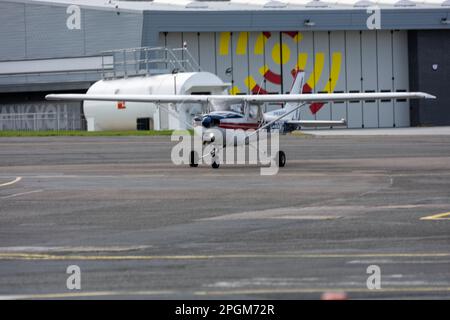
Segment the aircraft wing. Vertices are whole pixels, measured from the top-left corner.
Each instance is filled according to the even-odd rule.
[[[274,102],[290,102],[307,103],[341,101],[389,99],[422,99],[435,99],[435,96],[421,92],[377,92],[373,93],[346,93],[316,94],[285,94],[263,95],[122,95],[120,94],[116,95],[112,94],[108,95],[72,94],[50,94],[45,97],[49,100],[84,101],[82,100],[97,101],[120,101],[139,102],[162,103],[181,103],[202,102],[206,103],[215,101],[259,103]]]
[[[136,102],[159,103],[181,103],[204,102],[210,102],[215,100],[224,101],[234,101],[238,102],[242,100],[240,96],[224,95],[122,95],[120,94],[116,95],[112,94],[108,95],[72,94],[50,94],[45,97],[48,100],[82,101],[121,101]]]
[[[285,123],[290,124],[298,125],[302,127],[316,127],[345,126],[347,125],[347,122],[343,119],[341,120],[336,121],[330,120],[332,121],[326,120],[290,120]]]

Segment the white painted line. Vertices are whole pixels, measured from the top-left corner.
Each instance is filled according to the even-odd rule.
[[[2,197],[1,198],[1,199],[5,199],[14,198],[19,196],[26,195],[30,194],[37,193],[44,191],[43,189],[39,189],[39,190],[30,191],[28,192],[18,193]]]
[[[123,291],[125,292],[117,291],[109,291],[87,292],[76,292],[54,293],[34,294],[12,295],[0,295],[0,300],[21,300],[44,299],[63,299],[72,298],[95,297],[122,296],[150,296],[154,295],[158,296],[173,295],[177,293],[173,291],[164,290],[159,291]]]
[[[152,246],[146,245],[137,245],[135,246],[106,246],[102,247],[92,246],[73,246],[75,247],[67,246],[26,246],[4,247],[0,247],[0,252],[20,253],[23,252],[37,253],[56,252],[94,252],[122,252],[137,251],[152,248]]]
[[[22,177],[18,177],[14,180],[3,184],[0,184],[0,188],[1,187],[12,185],[22,180]]]

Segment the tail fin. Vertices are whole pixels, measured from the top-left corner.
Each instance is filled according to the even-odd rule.
[[[303,93],[304,82],[305,76],[305,72],[302,70],[296,70],[298,71],[293,71],[293,75],[296,72],[292,86],[290,92],[290,94],[299,94]]]
[[[298,71],[293,71],[293,73],[296,72],[295,78],[289,94],[302,94],[303,92],[305,77],[305,72],[302,70],[296,70]],[[286,104],[284,109],[287,113],[288,112],[295,108],[300,104],[296,102],[292,103],[292,102]],[[295,117],[296,112],[295,112],[286,118],[290,118],[290,120],[294,119]]]
[[[317,102],[310,104],[309,109],[310,107],[311,112],[313,115],[317,113],[324,105],[325,104],[320,102]],[[302,93],[303,93],[307,94],[312,93],[312,89],[307,83],[305,84],[304,84]]]

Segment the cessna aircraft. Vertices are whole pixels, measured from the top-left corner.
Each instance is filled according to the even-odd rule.
[[[171,111],[159,104],[173,103],[183,107],[183,103],[200,103],[208,105],[210,110],[215,110],[215,106],[220,106],[219,110],[224,110],[224,104],[229,111],[212,111],[194,118],[193,125],[194,130],[202,139],[203,144],[212,146],[210,153],[212,160],[212,168],[219,168],[219,160],[217,154],[219,148],[248,144],[249,138],[264,130],[269,131],[277,128],[280,133],[284,134],[303,127],[322,127],[345,126],[347,122],[343,119],[338,121],[302,120],[298,119],[298,110],[306,105],[310,105],[311,110],[314,114],[326,102],[345,101],[387,99],[417,99],[421,98],[430,99],[436,99],[432,95],[420,92],[391,92],[359,93],[303,94],[304,71],[298,71],[291,90],[289,94],[233,95],[123,95],[61,94],[48,94],[45,99],[52,100],[81,101],[87,100],[96,101],[106,101],[154,103],[169,112]],[[263,103],[286,103],[285,107],[271,112],[263,113],[262,108]],[[286,154],[280,150],[276,158],[279,167],[284,167],[286,162]],[[190,161],[190,167],[197,167],[199,157],[191,150]],[[222,139],[215,139],[218,131],[222,133]]]

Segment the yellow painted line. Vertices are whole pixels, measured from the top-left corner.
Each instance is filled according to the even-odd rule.
[[[3,187],[12,185],[22,180],[22,177],[18,177],[12,181],[6,183],[0,184],[0,187]]]
[[[314,293],[335,292],[358,293],[406,293],[445,292],[450,292],[450,287],[395,287],[391,288],[383,288],[374,290],[370,290],[366,288],[273,288],[251,289],[234,290],[226,291],[228,290],[212,291],[198,291],[194,293],[195,295],[206,296],[238,295],[273,294],[281,294],[304,293]]]
[[[248,36],[248,32],[240,32],[238,38],[236,51],[237,55],[246,55],[247,53]]]
[[[245,84],[250,90],[254,88],[257,84],[254,78],[250,75],[251,76],[246,77],[244,81]]]
[[[308,58],[308,54],[306,53],[299,53],[298,56],[296,68],[300,70],[305,70],[306,68]]]
[[[229,32],[222,32],[220,33],[219,46],[219,55],[228,55],[229,53],[229,46],[231,37],[231,33]]]
[[[374,290],[370,290],[366,288],[355,288],[349,287],[347,288],[266,288],[254,289],[198,291],[191,292],[187,291],[166,291],[162,290],[146,291],[104,291],[82,292],[49,293],[37,294],[30,294],[0,295],[0,300],[15,300],[50,299],[80,298],[87,297],[129,296],[168,295],[172,295],[191,294],[197,296],[214,296],[237,295],[279,294],[301,294],[330,292],[361,293],[373,294],[386,293],[420,293],[443,292],[450,292],[450,287],[397,287],[383,288]]]
[[[450,220],[450,212],[446,212],[446,213],[437,214],[429,216],[426,216],[419,219],[421,220]]]
[[[20,253],[2,252],[0,255],[0,260],[52,260],[56,261],[75,260],[97,261],[132,260],[201,260],[224,259],[309,259],[328,259],[351,258],[412,258],[416,257],[419,258],[430,257],[435,258],[450,257],[450,253],[391,253],[369,254],[233,254],[211,255],[68,255],[54,254]]]
[[[315,88],[321,77],[323,71],[325,59],[324,53],[322,52],[318,52],[315,56],[314,69],[309,78],[307,82],[311,89]]]
[[[265,75],[268,70],[269,72],[269,66],[266,64],[264,65],[263,66],[259,68],[259,73],[263,76]]]
[[[230,89],[230,94],[232,95],[236,95],[240,93],[241,92],[239,88],[240,87],[234,86]]]
[[[273,61],[278,65],[283,65],[290,61],[291,53],[289,46],[286,43],[280,44],[281,43],[277,43],[273,46],[271,54]]]
[[[254,54],[257,55],[263,55],[264,51],[264,47],[266,43],[267,39],[262,32],[257,37],[254,49]]]

